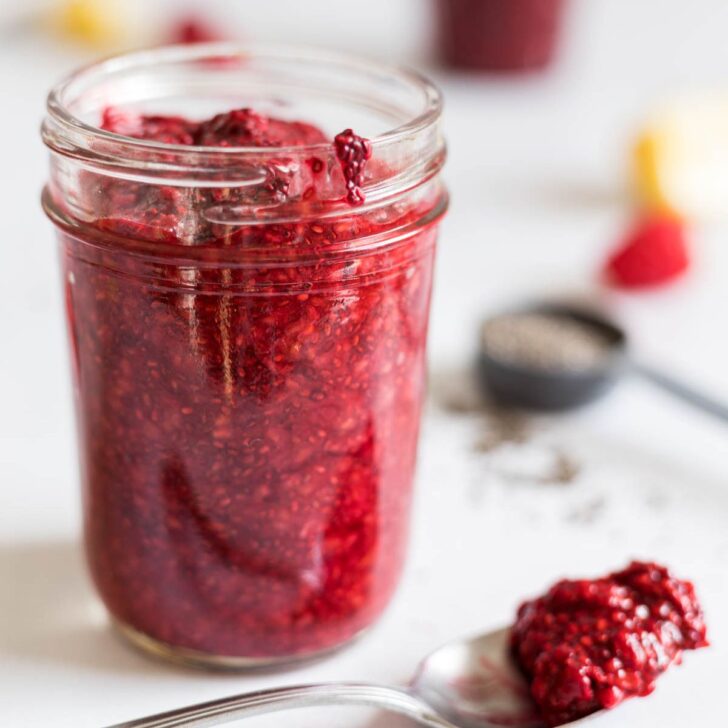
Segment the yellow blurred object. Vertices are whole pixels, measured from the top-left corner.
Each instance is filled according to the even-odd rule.
[[[642,202],[650,209],[665,210],[672,211],[670,203],[665,196],[661,182],[661,160],[664,155],[665,141],[655,130],[645,132],[638,138],[634,151],[634,173],[637,192]]]
[[[680,100],[656,113],[641,132],[633,151],[634,180],[636,191],[641,201],[648,209],[671,213],[692,219],[711,219],[728,216],[728,95],[709,94]]]
[[[66,38],[97,48],[117,48],[124,45],[130,37],[130,25],[122,3],[112,0],[64,0],[52,13],[52,26]]]

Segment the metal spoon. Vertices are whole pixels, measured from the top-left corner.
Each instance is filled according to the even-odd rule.
[[[401,688],[365,683],[336,683],[303,685],[263,690],[191,706],[113,726],[108,728],[164,728],[213,726],[260,714],[296,708],[338,705],[353,705],[375,707],[404,715],[422,725],[432,728],[495,728],[500,725],[515,728],[541,728],[543,724],[538,718],[525,679],[512,662],[509,649],[509,629],[503,629],[485,635],[448,644],[434,652],[421,663],[409,687]],[[592,716],[567,724],[571,726],[581,725]]]
[[[607,343],[607,349],[597,365],[583,368],[549,368],[519,364],[505,360],[490,349],[482,336],[478,364],[481,381],[498,402],[510,406],[552,411],[567,410],[589,403],[606,393],[625,374],[635,374],[685,402],[728,423],[728,405],[665,373],[630,357],[627,334],[617,324],[600,314],[590,310],[565,305],[539,304],[501,315],[538,314],[575,321],[600,335]]]

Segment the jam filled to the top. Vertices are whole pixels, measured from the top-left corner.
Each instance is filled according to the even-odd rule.
[[[255,185],[164,183],[82,172],[78,204],[87,218],[62,234],[68,315],[74,358],[88,558],[100,593],[117,622],[159,642],[203,654],[267,660],[313,653],[339,645],[369,625],[390,599],[403,562],[424,378],[424,357],[434,249],[436,194],[405,197],[368,211],[361,189],[371,145],[348,130],[334,142],[309,123],[276,119],[245,108],[198,121],[168,116],[143,116],[109,108],[103,116],[103,128],[121,135],[181,145],[280,149]],[[286,149],[326,143],[330,149],[301,159]],[[286,214],[269,216],[280,204]]]
[[[683,651],[707,646],[706,629],[701,609],[691,583],[674,578],[664,567],[651,563],[634,562],[623,570],[595,580],[562,580],[541,597],[524,603],[520,608],[512,633],[512,647],[516,660],[531,682],[531,691],[545,721],[549,726],[557,726],[604,708],[612,708],[628,697],[648,695],[654,688],[656,678],[672,664],[680,662]]]

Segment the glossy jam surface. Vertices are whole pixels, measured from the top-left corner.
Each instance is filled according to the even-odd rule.
[[[67,304],[76,373],[87,548],[95,582],[112,615],[126,625],[165,644],[220,656],[271,659],[301,656],[332,648],[355,636],[379,615],[393,593],[404,558],[424,377],[424,359],[435,235],[435,223],[420,225],[428,206],[404,203],[361,214],[355,206],[338,205],[335,215],[227,226],[214,205],[249,194],[235,189],[170,187],[93,177],[83,191],[97,215],[80,229],[62,234]],[[276,120],[243,108],[198,123],[175,117],[142,117],[108,109],[102,123],[107,130],[134,137],[208,146],[298,146],[327,140],[319,130],[307,123]],[[254,201],[275,202],[295,189],[299,200],[316,202],[319,191],[334,185],[358,204],[366,143],[353,134],[345,140],[354,150],[337,169],[314,157],[295,169],[283,163]],[[380,244],[359,253],[358,241],[380,235]],[[346,165],[358,161],[349,186]]]
[[[634,562],[624,570],[595,580],[565,580],[556,584],[544,596],[521,605],[512,633],[512,647],[516,660],[531,682],[531,692],[547,725],[557,726],[604,708],[612,708],[628,697],[648,695],[654,688],[656,678],[671,665],[680,662],[683,651],[707,646],[705,622],[691,583],[674,578],[664,567],[651,563]]]
[[[443,59],[452,66],[485,71],[522,71],[539,69],[547,66],[556,53],[562,16],[567,0],[438,0],[439,10],[439,33]]]

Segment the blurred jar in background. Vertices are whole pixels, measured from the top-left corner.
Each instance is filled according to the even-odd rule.
[[[437,0],[439,41],[441,57],[445,63],[454,67],[492,71],[523,71],[543,69],[548,66],[556,54],[562,21],[568,0]]]

